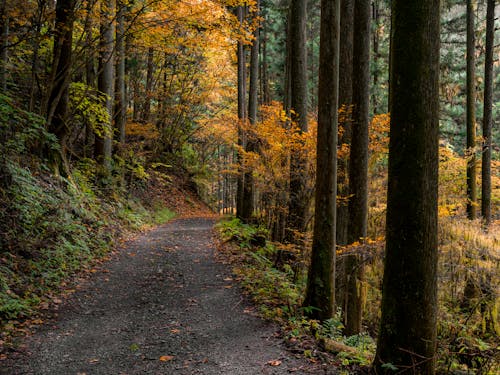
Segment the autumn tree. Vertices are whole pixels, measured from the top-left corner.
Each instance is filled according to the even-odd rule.
[[[315,307],[311,311],[311,316],[321,320],[330,319],[335,313],[335,284],[336,220],[336,196],[337,178],[336,174],[338,118],[338,88],[339,66],[340,16],[340,0],[321,0],[320,55],[318,97],[317,165],[315,210],[313,240],[306,295],[303,303],[304,307]]]
[[[395,367],[400,371],[421,374],[434,374],[435,368],[437,302],[437,203],[438,167],[439,88],[440,0],[424,0],[420,1],[394,0],[392,5],[391,60],[390,83],[390,128],[389,163],[386,235],[386,251],[384,268],[381,322],[374,365],[375,373],[388,373]]]
[[[494,26],[495,14],[495,0],[488,0],[487,3],[485,60],[484,97],[483,124],[482,168],[481,201],[481,214],[486,228],[491,222],[491,158],[492,134],[493,80],[493,60],[494,40],[495,24]]]
[[[371,8],[369,0],[356,0],[354,8],[353,73],[353,100],[352,113],[353,113],[351,142],[349,162],[349,202],[348,243],[364,242],[367,236],[368,194],[368,139],[369,115],[370,81],[370,32]],[[361,330],[363,281],[364,277],[364,265],[360,254],[349,254],[346,259],[345,271],[348,279],[347,286],[346,323],[346,335],[358,334]]]

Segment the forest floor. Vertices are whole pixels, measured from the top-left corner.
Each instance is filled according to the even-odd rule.
[[[297,358],[285,348],[277,327],[257,317],[252,306],[235,283],[227,266],[217,261],[213,230],[214,217],[199,217],[179,218],[140,235],[122,245],[111,259],[94,270],[90,277],[76,286],[74,292],[57,307],[43,325],[38,326],[33,334],[23,338],[17,349],[0,362],[0,374],[81,374],[288,374],[325,373],[302,358]]]

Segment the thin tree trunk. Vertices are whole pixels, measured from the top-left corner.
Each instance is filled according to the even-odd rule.
[[[7,0],[1,0],[0,4],[0,8],[1,20],[0,18],[1,26],[1,39],[0,66],[0,87],[2,88],[2,92],[5,93],[7,92],[7,75],[8,53],[9,27],[9,19],[6,8]]]
[[[258,102],[259,67],[259,39],[260,35],[259,30],[259,26],[257,26],[254,32],[254,40],[251,48],[250,69],[249,97],[248,112],[248,117],[251,128],[257,122]],[[248,222],[250,221],[254,210],[254,192],[253,171],[248,169],[245,173],[244,178],[243,197],[241,217],[243,221]],[[248,134],[245,148],[247,152],[255,152],[255,143],[253,134]],[[256,6],[256,10],[253,16],[257,19],[259,15],[260,0],[257,0]],[[250,129],[248,133],[252,133],[253,129]]]
[[[149,49],[148,47],[147,62],[146,84],[145,91],[145,95],[143,107],[142,118],[142,122],[149,122],[151,115],[151,101],[153,85],[154,63],[154,50],[151,46]]]
[[[494,26],[495,10],[495,0],[488,0],[487,5],[487,13],[485,62],[484,99],[483,124],[482,171],[482,180],[481,191],[482,189],[481,212],[485,227],[489,226],[491,222],[491,173],[492,119],[493,89],[493,62],[494,40],[495,24]]]
[[[379,72],[378,60],[379,62],[379,40],[380,36],[379,27],[380,29],[379,21],[379,0],[373,0],[372,7],[372,13],[374,29],[372,37],[373,37],[373,91],[372,100],[373,114],[377,114],[379,109],[379,104],[377,92],[378,88]]]
[[[238,63],[238,74],[238,117],[239,121],[238,128],[238,145],[241,149],[245,147],[244,133],[241,125],[246,121],[247,117],[246,96],[246,60],[245,47],[243,41],[238,41],[237,49]],[[237,153],[237,164],[239,168],[237,180],[236,199],[236,215],[241,218],[241,215],[243,211],[244,187],[244,175],[241,166],[242,162],[242,158],[239,151]],[[245,16],[245,7],[239,5],[236,10],[240,27],[242,27]]]
[[[116,42],[116,69],[115,92],[115,137],[119,145],[120,150],[125,144],[126,109],[125,73],[125,17],[126,5],[123,0],[118,0],[117,7],[117,19]]]
[[[467,217],[471,220],[476,219],[477,188],[476,187],[476,152],[475,148],[476,140],[476,127],[475,104],[476,89],[475,86],[475,35],[474,18],[475,2],[472,0],[467,0],[467,90],[467,109],[466,107],[467,115],[466,123],[467,129],[466,151],[467,159]]]
[[[261,94],[262,98],[262,104],[268,104],[271,102],[271,98],[269,80],[269,69],[268,65],[267,44],[267,33],[266,20],[264,20],[262,29],[261,46],[261,71],[262,71],[260,79],[262,84]]]
[[[316,175],[316,194],[315,215],[312,250],[306,295],[303,305],[307,307],[316,307],[311,312],[312,317],[323,320],[333,317],[335,313],[335,257],[336,245],[335,241],[336,225],[335,209],[336,205],[336,188],[337,184],[336,167],[338,112],[339,43],[340,37],[340,0],[321,0],[320,59],[318,94],[318,123],[317,146],[317,170],[321,172]]]
[[[352,132],[349,165],[349,189],[350,193],[349,206],[348,243],[364,242],[367,234],[368,196],[368,138],[369,116],[370,80],[370,31],[371,11],[370,0],[356,0],[354,8],[353,75],[353,111]],[[357,254],[347,255],[346,264],[346,272],[348,276],[346,314],[346,335],[358,334],[361,330],[362,308],[362,284],[364,280],[364,267],[361,255]]]
[[[440,0],[409,1],[405,0],[392,0],[392,12],[390,94],[391,112],[386,237],[386,251],[384,271],[381,320],[374,366],[375,373],[380,374],[392,372],[383,365],[390,363],[400,372],[425,375],[435,374],[435,366],[437,303],[437,229],[439,97]]]

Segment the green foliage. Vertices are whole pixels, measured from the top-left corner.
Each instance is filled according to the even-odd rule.
[[[94,88],[88,86],[81,82],[72,82],[70,85],[70,105],[74,120],[82,124],[91,126],[95,133],[101,137],[108,136],[112,136],[112,134],[106,134],[110,132],[110,127],[105,125],[110,123],[110,116],[106,108],[107,96],[103,93],[98,91]]]

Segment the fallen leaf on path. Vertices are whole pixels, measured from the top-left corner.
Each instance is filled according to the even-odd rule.
[[[93,358],[95,359],[91,359],[88,361],[91,365],[92,364],[99,362],[99,359]]]
[[[276,366],[280,366],[282,362],[283,361],[277,360],[272,360],[267,362],[268,365],[276,367]]]
[[[167,362],[173,360],[174,358],[174,356],[164,355],[165,356],[160,356],[159,360],[163,362]]]
[[[224,288],[228,289],[232,288],[232,285],[228,285],[224,286]]]
[[[225,278],[222,280],[227,281],[232,281],[234,280],[230,277],[226,277],[228,278]]]
[[[181,331],[178,329],[173,329],[169,331],[173,334],[179,334]]]

